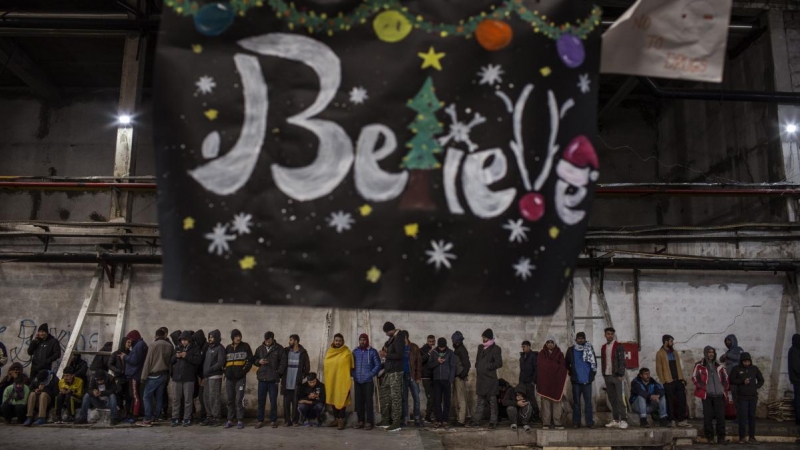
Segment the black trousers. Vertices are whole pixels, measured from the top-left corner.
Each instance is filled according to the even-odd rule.
[[[725,396],[707,396],[702,403],[703,407],[704,425],[704,432],[706,439],[713,440],[715,428],[713,422],[716,418],[716,436],[719,441],[723,440],[726,434],[725,421],[725,410],[726,400]]]
[[[737,397],[737,413],[739,438],[742,439],[745,437],[745,431],[749,431],[748,435],[751,439],[755,437],[755,412],[758,399],[757,398],[747,398]]]
[[[345,419],[346,417],[346,407],[340,409],[338,408],[332,407],[333,413],[333,417],[336,419]]]
[[[430,378],[423,378],[422,380],[423,388],[425,392],[426,404],[425,414],[424,416],[426,420],[430,420],[433,411],[434,401],[433,393],[434,387],[434,381]]]
[[[687,405],[685,385],[680,381],[675,381],[664,384],[664,387],[666,396],[667,412],[669,420],[673,420],[679,422],[687,419]]]
[[[451,386],[449,380],[433,380],[433,395],[434,399],[433,401],[436,420],[438,422],[448,423],[449,415],[451,404]]]
[[[365,383],[354,382],[355,390],[355,405],[358,421],[363,423],[374,424],[374,381],[369,381]]]
[[[285,390],[283,403],[284,409],[284,418],[285,422],[294,424],[295,423],[299,423],[299,417],[298,404],[296,396],[296,390]]]
[[[4,418],[9,423],[15,416],[20,424],[25,420],[27,411],[27,407],[25,404],[19,405],[14,405],[9,402],[7,402],[2,405],[1,411]]]

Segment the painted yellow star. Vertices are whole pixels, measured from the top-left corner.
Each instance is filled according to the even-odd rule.
[[[560,231],[557,227],[553,226],[549,229],[549,234],[552,239],[556,239],[558,236],[560,232]]]
[[[377,267],[373,266],[367,271],[366,278],[367,280],[373,283],[377,283],[381,277],[382,273]]]
[[[256,259],[252,256],[245,256],[245,257],[240,260],[239,259],[239,264],[242,270],[249,270],[253,268],[256,264]]]
[[[540,69],[540,72],[543,77],[545,77],[549,76],[552,72],[551,68],[549,66],[545,66]]]
[[[203,49],[202,45],[196,44],[195,44],[191,46],[192,50],[195,54],[200,54],[203,50]]]
[[[433,47],[431,46],[426,54],[419,51],[418,55],[423,61],[421,68],[424,69],[428,67],[432,67],[441,72],[442,68],[440,61],[445,56],[445,52],[436,53]]]
[[[404,226],[404,228],[406,236],[416,238],[419,231],[419,225],[416,223],[412,223]]]
[[[365,204],[358,208],[360,209],[359,210],[360,214],[365,217],[371,214],[372,210],[372,208],[369,204]]]
[[[194,228],[195,223],[195,219],[190,216],[187,216],[183,221],[183,229],[185,230],[189,230]]]
[[[211,121],[215,120],[218,116],[218,111],[215,109],[210,109],[206,111],[205,110],[204,115]]]

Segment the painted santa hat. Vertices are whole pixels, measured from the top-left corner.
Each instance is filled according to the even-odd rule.
[[[595,181],[598,175],[599,163],[597,155],[591,142],[585,136],[581,135],[574,138],[569,144],[563,153],[562,158],[559,162],[556,169],[558,176],[571,185],[582,186],[586,185],[590,178]]]

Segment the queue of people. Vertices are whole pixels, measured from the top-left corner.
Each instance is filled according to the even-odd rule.
[[[97,356],[90,366],[80,355],[72,355],[60,380],[51,368],[61,355],[60,346],[44,323],[30,342],[31,376],[26,375],[20,362],[13,363],[0,382],[0,412],[8,424],[14,419],[25,426],[44,425],[52,408],[58,421],[86,423],[90,409],[109,408],[112,426],[123,420],[139,426],[151,426],[166,417],[167,405],[171,403],[171,426],[195,425],[244,428],[244,400],[247,374],[256,366],[257,392],[257,428],[278,426],[278,394],[283,396],[283,427],[322,426],[326,407],[332,411],[329,426],[345,429],[347,407],[355,401],[356,429],[385,428],[392,433],[412,424],[421,428],[426,421],[436,428],[456,426],[478,427],[488,418],[488,429],[495,429],[503,416],[509,420],[511,429],[530,432],[533,422],[542,421],[542,428],[564,429],[563,404],[567,381],[572,385],[572,428],[596,428],[591,397],[598,369],[602,375],[612,418],[604,427],[628,429],[627,410],[639,415],[639,425],[667,427],[688,427],[687,381],[673,337],[665,334],[655,357],[655,376],[644,366],[630,383],[627,403],[624,395],[627,370],[624,349],[612,327],[604,330],[605,341],[598,354],[583,332],[579,332],[564,353],[551,335],[537,353],[526,339],[521,345],[518,382],[515,386],[497,377],[504,364],[503,353],[490,328],[483,332],[475,354],[476,393],[474,414],[470,415],[466,385],[472,365],[461,331],[454,332],[449,339],[428,335],[422,348],[413,342],[408,332],[387,321],[382,328],[388,340],[378,349],[371,346],[369,335],[360,334],[357,347],[350,349],[338,332],[324,355],[322,375],[310,371],[310,359],[297,334],[290,335],[286,348],[277,342],[274,332],[268,331],[254,352],[236,328],[230,332],[231,344],[223,346],[220,331],[178,331],[169,336],[166,327],[157,329],[149,346],[136,329],[129,332],[120,348],[107,357]],[[735,335],[725,337],[726,352],[718,358],[716,350],[708,345],[690,373],[695,396],[702,401],[705,437],[711,442],[725,442],[725,412],[731,396],[735,402],[740,442],[755,443],[755,411],[764,378],[751,356],[740,347]],[[794,334],[789,355],[789,373],[797,404],[800,391],[800,335]],[[382,421],[375,423],[374,392],[378,394]],[[223,415],[221,403],[223,384],[226,392],[227,414]],[[426,397],[426,409],[420,409],[421,393]]]

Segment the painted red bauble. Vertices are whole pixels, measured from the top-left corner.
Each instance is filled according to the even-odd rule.
[[[519,202],[519,207],[522,217],[529,221],[534,222],[542,218],[545,212],[545,200],[543,194],[532,192],[524,195]]]
[[[486,19],[479,23],[475,31],[475,36],[479,44],[485,49],[489,51],[497,51],[502,49],[509,45],[513,37],[513,32],[511,28],[506,22],[490,19]]]

